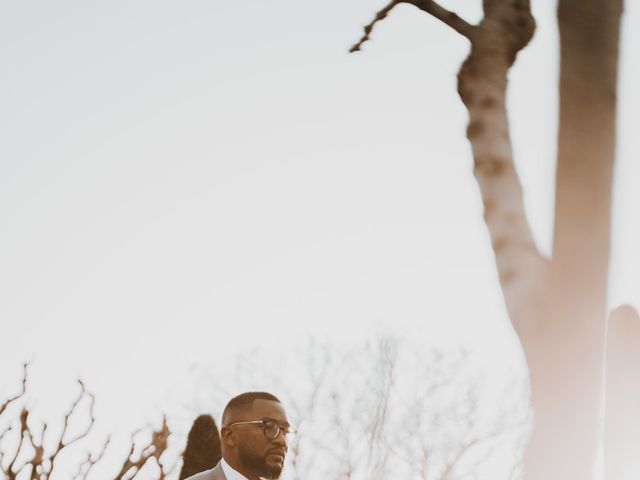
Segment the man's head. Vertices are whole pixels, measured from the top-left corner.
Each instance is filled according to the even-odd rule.
[[[283,468],[284,460],[288,447],[287,432],[291,430],[286,413],[280,401],[274,395],[264,392],[248,392],[237,396],[230,400],[223,413],[221,433],[222,441],[222,455],[230,466],[251,480],[255,480],[259,477],[270,479],[279,478]]]

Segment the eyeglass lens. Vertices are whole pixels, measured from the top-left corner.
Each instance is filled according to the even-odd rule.
[[[269,421],[265,421],[264,424],[264,433],[267,437],[271,438],[275,438],[278,434],[280,429],[278,424],[274,422]]]
[[[272,439],[277,437],[280,431],[282,430],[286,438],[290,441],[295,435],[295,431],[290,430],[289,428],[285,428],[281,429],[279,425],[275,422],[269,421],[264,421],[264,433],[267,437]]]

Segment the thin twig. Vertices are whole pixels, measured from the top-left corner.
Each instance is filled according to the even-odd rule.
[[[95,397],[92,393],[88,392],[82,380],[78,380],[81,390],[79,394],[64,417],[64,421],[62,433],[60,435],[56,449],[49,455],[50,467],[49,474],[52,474],[55,466],[55,462],[58,457],[58,455],[63,449],[72,444],[87,436],[91,430],[95,422],[94,411]],[[68,431],[70,419],[77,410],[79,404],[86,396],[90,399],[89,411],[90,419],[89,423],[85,430],[76,436],[65,442],[65,437]]]
[[[362,50],[361,49],[362,44],[369,40],[371,33],[375,24],[381,21],[386,18],[389,13],[401,0],[394,0],[391,2],[376,14],[372,22],[371,22],[363,28],[364,30],[364,34],[360,40],[354,45],[353,45],[349,51],[351,53]]]
[[[21,383],[21,389],[19,393],[14,396],[7,399],[4,403],[0,404],[0,416],[11,403],[21,398],[25,393],[26,389],[28,362],[23,364],[23,375]]]
[[[378,12],[370,23],[364,27],[364,36],[348,51],[351,53],[361,50],[362,44],[369,40],[374,26],[379,22],[385,19],[393,8],[400,3],[405,3],[410,4],[431,15],[444,23],[471,41],[476,27],[468,23],[454,12],[448,10],[441,6],[433,0],[392,0],[390,3]]]
[[[81,392],[64,419],[64,426],[63,433],[60,438],[59,444],[59,448],[63,448],[87,436],[95,422],[94,412],[95,396],[86,390],[84,383],[80,380],[77,380],[81,387]],[[80,402],[86,395],[90,400],[89,412],[90,416],[90,422],[86,429],[75,437],[67,441],[64,441],[64,437],[67,431],[70,416],[73,414]]]

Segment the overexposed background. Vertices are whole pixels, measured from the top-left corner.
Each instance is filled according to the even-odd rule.
[[[466,113],[456,93],[456,72],[468,49],[466,39],[411,6],[398,6],[357,55],[346,53],[383,2],[368,0],[305,2],[299,0],[86,2],[0,1],[0,368],[0,400],[16,389],[22,361],[32,360],[30,394],[42,417],[57,415],[75,393],[75,378],[82,377],[98,398],[97,413],[104,430],[126,431],[195,396],[194,366],[231,361],[236,353],[260,345],[274,351],[291,349],[313,337],[341,349],[386,331],[415,344],[472,350],[494,382],[500,383],[503,372],[522,368],[521,352],[503,307],[466,139]],[[520,56],[512,71],[509,101],[517,165],[524,185],[527,211],[540,248],[549,254],[553,206],[558,60],[554,2],[532,1],[538,27],[534,41]],[[640,104],[638,59],[640,11],[636,2],[627,2],[622,40],[618,161],[616,173],[610,303],[640,305],[640,218],[635,210],[640,203],[640,139],[635,131]],[[481,2],[442,1],[472,22],[479,18]]]

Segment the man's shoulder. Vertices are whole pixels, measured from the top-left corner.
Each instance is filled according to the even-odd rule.
[[[196,474],[192,476],[187,478],[186,480],[226,480],[226,477],[221,466],[219,462],[214,468]]]

